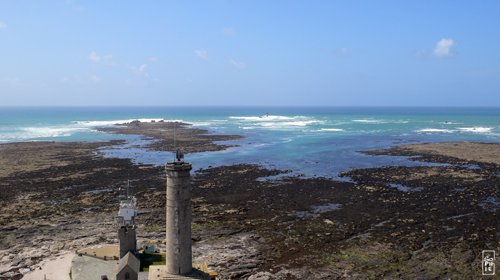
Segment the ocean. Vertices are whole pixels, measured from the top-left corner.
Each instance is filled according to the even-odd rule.
[[[365,168],[392,165],[418,165],[427,164],[412,161],[405,157],[363,155],[358,151],[385,148],[397,145],[431,142],[468,141],[500,142],[500,108],[480,108],[354,107],[0,107],[0,143],[27,141],[104,141],[114,139],[126,139],[127,144],[100,150],[107,157],[131,158],[134,162],[161,165],[173,158],[172,153],[153,151],[137,146],[148,142],[137,136],[109,134],[94,130],[98,126],[107,126],[134,120],[149,121],[153,120],[182,121],[216,134],[237,134],[245,137],[240,140],[224,142],[239,146],[222,151],[187,154],[185,159],[192,162],[195,169],[242,163],[254,163],[269,168],[290,170],[291,174],[307,177],[323,177],[339,179],[338,173],[355,168]]]

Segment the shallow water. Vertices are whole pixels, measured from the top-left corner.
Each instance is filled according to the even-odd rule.
[[[393,183],[391,183],[387,185],[391,188],[394,188],[400,191],[405,192],[418,192],[423,190],[423,188],[421,187],[410,187],[403,184]]]
[[[341,204],[331,203],[328,204],[312,206],[310,210],[308,211],[295,211],[292,213],[292,217],[293,216],[301,218],[312,218],[318,216],[318,214],[324,213],[340,209],[342,206]]]
[[[153,151],[142,148],[148,141],[136,136],[116,135],[95,131],[95,126],[106,126],[138,119],[145,121],[158,120],[178,120],[190,123],[194,126],[207,129],[212,133],[238,134],[246,137],[242,139],[224,142],[240,146],[223,151],[188,154],[186,160],[191,161],[195,170],[215,166],[243,163],[255,163],[266,167],[292,171],[291,175],[303,175],[307,177],[339,178],[338,173],[352,169],[397,165],[412,166],[426,164],[409,160],[405,157],[363,155],[359,151],[385,148],[397,145],[430,142],[457,141],[477,141],[500,142],[500,108],[360,108],[240,107],[180,107],[174,108],[158,107],[30,108],[2,108],[0,110],[0,142],[52,140],[59,141],[91,141],[117,139],[127,139],[127,143],[116,148],[100,150],[109,157],[131,158],[134,162],[162,165],[173,158],[173,153]]]

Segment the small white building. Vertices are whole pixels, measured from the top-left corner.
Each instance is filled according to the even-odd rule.
[[[136,198],[134,197],[127,197],[127,199],[125,200],[120,201],[120,207],[118,212],[118,216],[122,219],[122,224],[127,226],[129,225],[133,225],[134,223],[135,217],[138,215],[138,211],[136,205]]]
[[[141,247],[143,248],[143,252],[146,253],[151,253],[151,254],[156,252],[156,248],[155,245],[151,244],[145,244]]]

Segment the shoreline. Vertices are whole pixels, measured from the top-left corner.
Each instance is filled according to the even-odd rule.
[[[442,163],[459,164],[468,164],[473,163],[483,165],[500,165],[500,151],[498,148],[500,144],[495,142],[477,142],[463,141],[461,142],[443,142],[433,143],[433,142],[409,145],[396,146],[388,149],[383,149],[367,151],[363,151],[361,152],[370,155],[385,155],[408,156],[411,160]]]
[[[252,164],[241,164],[205,169],[193,176],[193,257],[199,261],[205,261],[225,279],[247,278],[252,279],[304,279],[344,278],[348,275],[357,280],[367,275],[374,277],[439,277],[465,278],[478,276],[480,250],[498,248],[498,235],[487,217],[496,216],[498,200],[498,164],[484,164],[478,170],[459,166],[468,160],[463,158],[450,166],[385,167],[352,170],[347,172],[354,182],[341,182],[323,178],[284,177],[276,182],[257,179],[280,174],[286,171],[266,169]],[[10,158],[21,171],[0,174],[2,187],[11,190],[0,202],[3,211],[0,215],[0,234],[6,237],[1,240],[4,258],[0,258],[0,276],[5,274],[4,267],[9,266],[12,273],[23,268],[36,268],[37,263],[63,250],[74,250],[91,244],[116,243],[114,220],[116,214],[118,189],[129,179],[139,202],[139,208],[148,211],[138,217],[138,240],[162,240],[164,220],[164,172],[162,167],[136,164],[124,159],[107,159],[95,153],[99,145],[110,144],[43,142],[16,143],[11,150],[0,144],[2,159]],[[422,159],[444,160],[435,154],[421,153]],[[450,252],[449,259],[442,260],[444,251]],[[378,154],[398,152],[377,150]],[[490,196],[497,200],[485,201]],[[10,151],[11,157],[3,156]],[[494,151],[500,150],[497,143]]]

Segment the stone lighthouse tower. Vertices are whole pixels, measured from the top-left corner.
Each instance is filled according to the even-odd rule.
[[[191,210],[192,212],[191,199],[190,170],[193,168],[190,163],[184,162],[182,152],[178,150],[176,154],[176,160],[166,164],[166,172],[167,176],[166,187],[166,267],[167,273],[180,275],[190,273],[192,269],[191,230]]]

